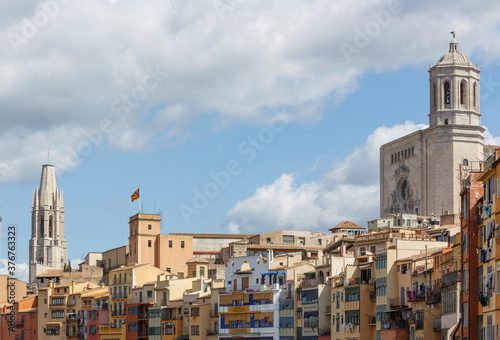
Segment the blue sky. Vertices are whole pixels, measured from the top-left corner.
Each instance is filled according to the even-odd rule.
[[[0,137],[0,203],[3,228],[12,224],[18,227],[18,256],[20,276],[28,261],[31,197],[50,149],[50,160],[60,171],[57,180],[65,194],[68,258],[75,260],[90,251],[102,251],[127,243],[128,218],[139,210],[138,202],[130,203],[130,196],[140,183],[144,213],[163,211],[163,232],[234,232],[253,233],[280,228],[318,230],[325,231],[346,218],[365,226],[366,220],[378,218],[378,146],[421,127],[428,123],[428,67],[447,51],[453,26],[462,51],[481,67],[482,124],[488,128],[486,141],[500,146],[498,117],[500,78],[498,32],[500,4],[493,3],[477,8],[468,1],[443,2],[377,1],[336,4],[327,1],[261,2],[206,2],[152,1],[86,3],[43,1],[37,6],[10,1],[0,4],[0,35],[6,42],[0,46],[0,76],[5,80],[0,87],[0,124],[4,133]],[[197,191],[208,189],[214,195],[197,206],[192,203]],[[213,175],[229,169],[223,184],[216,184]],[[360,32],[369,32],[363,45],[356,39]],[[35,33],[25,38],[29,24],[35,25]],[[346,56],[342,48],[348,45],[356,52]]]

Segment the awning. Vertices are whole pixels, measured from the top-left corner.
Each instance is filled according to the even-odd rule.
[[[184,335],[180,336],[173,339],[185,340],[183,339],[189,339],[189,335]]]

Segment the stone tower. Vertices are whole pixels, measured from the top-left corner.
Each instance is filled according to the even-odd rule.
[[[429,68],[430,100],[429,127],[383,145],[380,151],[380,212],[383,217],[387,213],[413,213],[424,215],[458,214],[460,206],[460,193],[459,166],[468,166],[482,160],[490,153],[491,148],[483,146],[483,129],[480,124],[479,95],[479,67],[472,64],[468,57],[460,52],[458,41],[454,37],[449,46],[449,51],[441,57],[435,65]]]
[[[31,237],[29,245],[30,257],[30,265],[29,278],[30,282],[35,281],[37,275],[48,269],[63,269],[67,259],[67,247],[64,235],[64,198],[62,189],[58,190],[56,183],[56,178],[54,166],[46,164],[42,166],[40,188],[34,188],[32,204],[32,228]]]

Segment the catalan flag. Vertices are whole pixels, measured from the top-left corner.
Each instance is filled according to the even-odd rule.
[[[140,198],[139,188],[137,188],[137,189],[131,196],[131,201],[133,202],[138,199]]]

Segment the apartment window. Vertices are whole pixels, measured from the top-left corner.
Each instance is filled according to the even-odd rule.
[[[376,246],[371,246],[370,248],[370,252],[374,254],[375,254],[376,250]]]
[[[195,307],[191,308],[191,316],[194,317],[198,316],[200,315],[199,311],[199,307]]]
[[[294,236],[292,235],[283,235],[283,243],[292,244],[294,243]],[[268,239],[270,243],[270,239],[268,237]]]
[[[403,264],[401,267],[401,274],[406,274],[407,272],[408,266],[407,264]]]
[[[172,248],[172,240],[169,240],[169,248]]]
[[[96,320],[96,311],[90,311],[89,314],[89,319],[92,320]]]
[[[463,271],[463,291],[466,292],[468,291],[468,285],[469,281],[468,268],[465,268]]]
[[[204,270],[205,268],[204,267],[200,267],[200,276],[203,277],[204,277]]]
[[[148,224],[148,230],[151,230],[152,228],[151,224]]]
[[[194,325],[192,326],[191,327],[191,335],[197,335],[201,334],[199,332],[199,325]]]
[[[463,326],[464,328],[468,328],[468,303],[464,303],[463,306]]]
[[[416,310],[415,319],[416,329],[418,330],[422,330],[424,327],[424,310],[418,310],[417,312]]]
[[[150,298],[152,297],[152,291],[150,290],[148,291],[147,292],[147,297]]]
[[[89,334],[96,334],[96,325],[90,325],[89,328]]]
[[[185,246],[185,242],[183,241],[181,241],[181,248],[184,248]]]
[[[497,271],[496,276],[497,274],[497,282],[496,293],[499,294],[500,292],[500,263],[497,263],[496,267]]]
[[[53,312],[52,310],[51,317],[54,318],[64,318],[64,310],[54,310]]]
[[[271,244],[271,238],[267,238],[266,241],[267,244]]]
[[[169,267],[167,267],[166,270],[167,272],[171,272],[171,268]]]
[[[151,247],[151,240],[148,240],[148,247]]]

